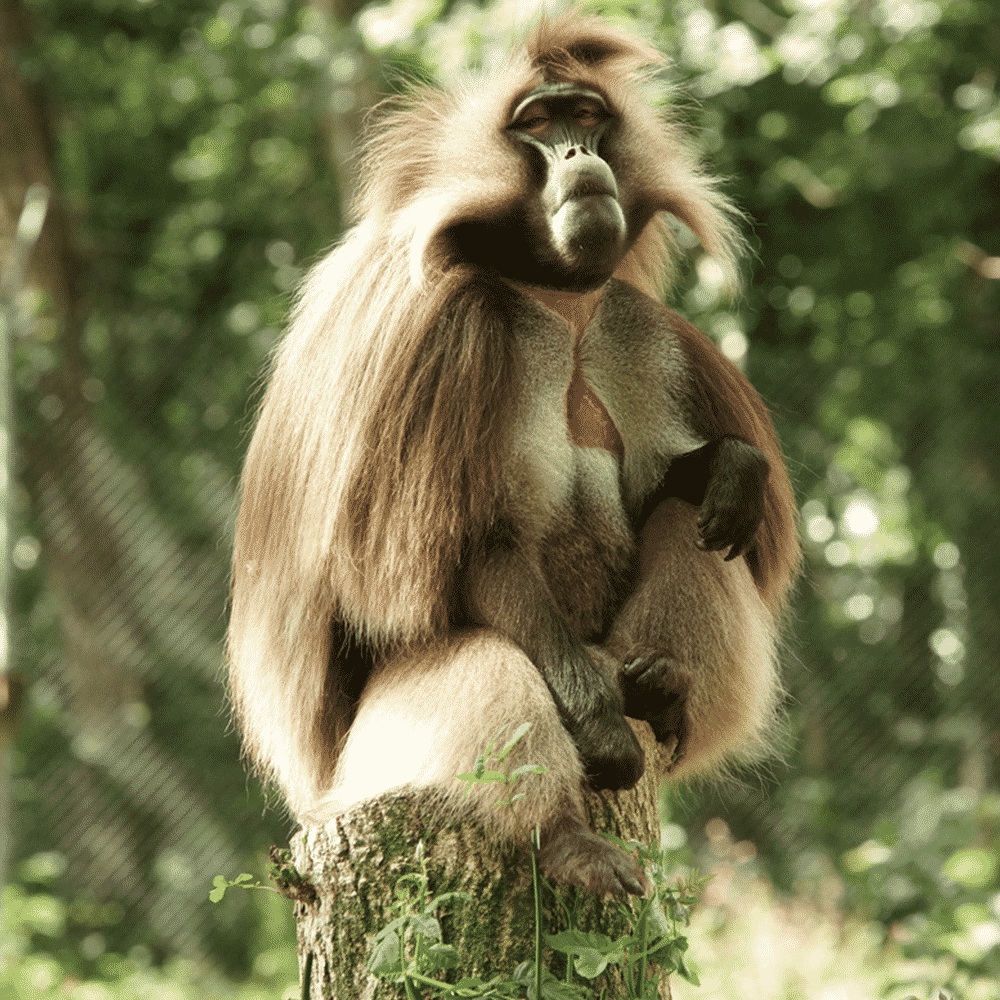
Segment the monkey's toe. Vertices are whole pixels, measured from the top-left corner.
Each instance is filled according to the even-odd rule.
[[[625,790],[633,788],[643,775],[645,768],[645,755],[637,740],[633,737],[634,745],[625,745],[608,748],[608,752],[590,753],[580,753],[588,783],[594,788],[600,790]]]
[[[638,862],[618,847],[596,835],[576,819],[567,818],[544,838],[539,858],[543,870],[553,880],[575,885],[600,895],[612,895],[623,900],[628,894],[646,896],[651,892],[651,886]]]
[[[620,678],[620,684],[625,704],[626,716],[648,720],[658,742],[673,752],[671,770],[677,766],[686,752],[688,732],[687,697],[690,687],[690,678],[685,670],[672,658],[656,651],[634,650],[625,659]]]
[[[679,699],[659,716],[648,720],[658,743],[665,747],[672,754],[668,772],[674,771],[686,755],[688,740],[688,725],[687,714],[683,700]]]

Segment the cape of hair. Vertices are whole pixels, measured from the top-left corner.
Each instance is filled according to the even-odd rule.
[[[229,649],[231,694],[249,753],[264,773],[278,779],[295,813],[312,800],[329,778],[352,715],[351,695],[336,665],[346,643],[357,640],[376,650],[426,641],[444,633],[462,558],[489,528],[503,481],[507,386],[518,377],[507,335],[520,295],[498,278],[453,258],[446,233],[462,221],[499,218],[530,195],[531,181],[524,159],[502,136],[517,98],[543,81],[572,80],[604,91],[622,120],[617,156],[635,175],[654,213],[669,212],[684,222],[730,275],[741,248],[729,204],[702,170],[681,131],[642,98],[642,69],[664,61],[656,50],[600,21],[572,13],[541,24],[501,72],[448,92],[425,88],[394,102],[366,143],[357,209],[360,224],[309,275],[298,297],[289,332],[276,357],[245,467],[235,544]],[[654,215],[616,274],[652,295],[671,262],[669,228],[661,215]]]

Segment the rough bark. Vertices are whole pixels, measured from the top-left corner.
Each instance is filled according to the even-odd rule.
[[[501,849],[486,837],[480,824],[471,818],[457,826],[437,822],[434,796],[424,790],[387,794],[353,809],[327,828],[298,830],[292,841],[293,863],[308,885],[294,894],[301,971],[311,962],[310,998],[328,1000],[394,1000],[406,997],[402,987],[378,980],[365,971],[372,937],[395,917],[393,889],[399,876],[420,870],[414,856],[418,842],[422,842],[431,896],[457,891],[468,893],[472,899],[447,907],[441,920],[445,943],[458,947],[461,965],[451,977],[510,975],[518,964],[534,957],[534,909],[530,858],[519,849]],[[650,765],[636,788],[627,792],[586,792],[586,802],[593,828],[647,844],[659,841],[658,786],[663,774],[656,764],[661,758],[647,723],[633,723]],[[579,893],[578,928],[617,937],[627,929],[616,902]],[[563,915],[546,899],[544,929],[551,934],[566,928]],[[565,968],[562,956],[545,950],[545,965],[559,977]],[[602,977],[596,983],[610,983],[609,998],[624,996],[621,981]],[[662,1000],[671,998],[666,974],[658,987]],[[567,901],[576,891],[562,886]],[[530,784],[521,787],[530,795]]]

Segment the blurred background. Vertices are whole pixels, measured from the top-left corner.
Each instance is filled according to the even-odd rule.
[[[230,892],[218,906],[207,901],[214,875],[264,874],[269,844],[287,844],[292,825],[244,772],[219,682],[235,486],[265,368],[299,278],[346,226],[359,130],[371,105],[415,79],[446,81],[508,49],[541,4],[403,0],[383,6],[326,0],[0,0],[0,322],[7,347],[0,388],[7,426],[0,443],[10,557],[3,633],[0,989],[2,998],[297,997],[291,904],[268,891]],[[807,569],[797,592],[786,659],[789,722],[785,760],[732,786],[667,792],[664,837],[680,865],[717,873],[694,917],[691,955],[705,985],[677,996],[841,999],[938,995],[994,1000],[1000,993],[1000,502],[1000,9],[994,0],[640,0],[586,4],[665,50],[684,116],[746,214],[755,255],[739,302],[720,298],[721,276],[694,248],[672,301],[742,366],[774,410],[801,506]]]

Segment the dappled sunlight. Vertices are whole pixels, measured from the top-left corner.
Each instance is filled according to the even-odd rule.
[[[704,873],[712,876],[701,902],[694,909],[689,930],[689,958],[702,983],[698,988],[676,976],[670,983],[674,1000],[857,1000],[925,998],[954,972],[954,961],[911,961],[904,958],[901,943],[908,938],[901,928],[886,929],[882,923],[847,917],[843,909],[845,886],[830,862],[816,861],[817,874],[809,881],[802,880],[795,895],[782,895],[773,888],[756,860],[756,846],[745,841],[735,843],[724,821],[713,818],[707,827],[713,864]],[[846,864],[865,868],[885,862],[893,853],[884,845],[869,840],[845,858]],[[995,1000],[989,981],[979,980],[968,984],[968,1000]],[[997,925],[988,923],[975,929],[982,941],[992,941]],[[974,859],[960,861],[972,868]]]
[[[878,997],[890,976],[890,963],[881,947],[878,927],[847,925],[806,898],[781,899],[763,878],[734,873],[725,863],[720,863],[721,870],[709,885],[705,902],[694,910],[690,931],[690,956],[703,984],[698,989],[679,979],[672,983],[674,1000],[799,1000],[860,1000]]]

